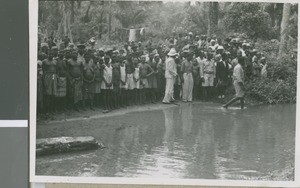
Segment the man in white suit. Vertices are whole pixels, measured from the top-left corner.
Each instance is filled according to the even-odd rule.
[[[174,90],[174,82],[177,75],[177,70],[175,61],[175,57],[179,54],[177,54],[175,49],[173,48],[172,48],[167,55],[169,56],[166,60],[166,68],[165,72],[166,84],[165,94],[164,98],[162,102],[165,104],[169,104],[174,101],[174,96],[173,98]]]

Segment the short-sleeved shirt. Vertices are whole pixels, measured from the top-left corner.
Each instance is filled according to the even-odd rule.
[[[215,65],[214,61],[206,59],[207,60],[203,61],[203,73],[206,74],[215,74]]]
[[[238,64],[234,67],[233,76],[233,80],[239,82],[244,83],[244,71],[241,65],[239,64]]]

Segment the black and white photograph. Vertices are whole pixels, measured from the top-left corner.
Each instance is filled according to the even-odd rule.
[[[240,182],[255,182],[254,185],[276,182],[295,182],[297,178],[297,139],[296,118],[298,31],[298,2],[259,2],[201,1],[134,1],[114,0],[108,1],[56,0],[39,0],[36,4],[38,9],[35,27],[30,35],[37,35],[29,40],[35,44],[33,60],[30,61],[31,131],[31,181],[42,177],[51,182],[51,177],[59,178],[59,182],[70,182],[72,178],[87,183],[91,180],[96,183],[108,177],[110,182],[115,179],[128,183],[144,180],[148,182],[179,182],[201,184],[201,180]]]

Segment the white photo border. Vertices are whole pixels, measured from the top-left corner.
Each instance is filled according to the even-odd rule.
[[[30,110],[29,122],[30,154],[30,182],[39,183],[78,183],[101,184],[113,184],[152,185],[183,185],[220,186],[242,186],[275,187],[300,187],[300,130],[299,126],[300,122],[300,111],[299,113],[300,105],[297,101],[296,106],[296,124],[295,130],[296,134],[295,143],[295,164],[294,181],[259,181],[237,180],[224,180],[192,179],[177,179],[165,178],[161,179],[157,178],[126,178],[104,177],[81,177],[59,176],[40,176],[35,174],[36,164],[36,155],[35,151],[36,147],[36,106],[37,102],[36,99],[37,95],[36,93],[37,85],[36,81],[37,77],[37,56],[38,24],[38,8],[39,0],[29,0],[29,55],[29,70],[30,80],[29,84],[30,94],[29,102]],[[256,0],[218,0],[218,2],[257,2],[262,3],[266,2],[271,3],[298,3],[298,11],[300,8],[300,2],[297,0],[262,0],[264,1]],[[298,49],[297,62],[300,62],[299,51],[300,42],[299,37],[299,28],[300,22],[298,17]],[[300,79],[297,75],[297,100],[300,98]],[[166,1],[189,1],[187,0],[163,0]],[[297,66],[297,74],[300,72],[300,66]],[[192,1],[199,1],[204,2],[208,0],[189,0]],[[212,0],[209,2],[216,1],[217,0]],[[143,0],[146,1],[153,1],[151,0]]]

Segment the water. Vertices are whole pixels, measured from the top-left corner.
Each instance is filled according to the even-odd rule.
[[[295,123],[296,111],[296,105],[257,106],[248,108],[242,111],[235,108],[224,110],[219,108],[217,104],[205,103],[196,104],[184,104],[160,110],[133,112],[128,114],[111,117],[53,124],[38,126],[37,132],[38,138],[65,136],[92,136],[105,144],[108,148],[101,150],[54,155],[36,158],[36,175],[112,177],[190,178],[205,179],[261,180],[294,180]]]

